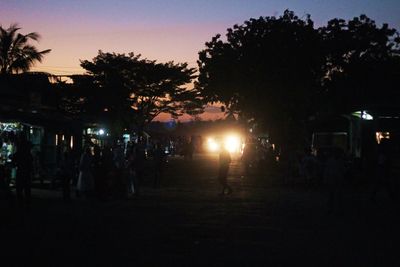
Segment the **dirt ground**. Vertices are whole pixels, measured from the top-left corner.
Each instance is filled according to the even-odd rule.
[[[218,164],[216,155],[196,155],[192,161],[175,158],[170,158],[160,188],[152,188],[151,167],[140,196],[127,199],[111,199],[106,201],[74,198],[67,202],[62,200],[61,190],[34,189],[32,207],[29,211],[10,206],[4,201],[1,206],[0,225],[1,243],[0,266],[206,266],[400,266],[400,261],[397,247],[399,242],[399,210],[383,192],[379,193],[376,203],[369,202],[369,189],[344,187],[339,207],[330,215],[326,208],[326,195],[323,187],[307,187],[299,185],[285,185],[271,172],[255,172],[246,176],[239,160],[234,159],[228,178],[235,192],[228,196],[218,196],[219,186],[216,178]]]

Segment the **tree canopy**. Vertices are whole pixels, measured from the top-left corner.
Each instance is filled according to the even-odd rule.
[[[130,129],[134,126],[141,129],[161,113],[168,113],[176,117],[185,113],[196,114],[202,112],[202,103],[198,90],[187,88],[195,76],[195,69],[191,68],[185,63],[177,63],[171,62],[163,63],[141,58],[141,55],[130,54],[106,53],[99,51],[98,55],[91,61],[85,60],[81,61],[81,65],[87,72],[87,76],[74,78],[77,85],[87,89],[83,96],[85,109],[93,114],[101,114],[109,119],[115,131],[119,132],[126,128]]]
[[[326,26],[319,29],[324,41],[324,51],[326,59],[324,66],[325,74],[324,80],[322,85],[326,93],[321,101],[322,105],[326,111],[328,109],[332,112],[347,112],[357,109],[365,109],[377,107],[400,101],[399,94],[398,85],[400,81],[400,65],[399,48],[400,40],[395,29],[389,28],[388,24],[384,24],[379,28],[374,21],[363,14],[348,21],[341,19],[336,19],[330,20]]]
[[[44,55],[49,53],[51,50],[49,49],[41,51],[38,51],[36,47],[28,43],[32,40],[37,42],[40,38],[40,34],[33,32],[26,34],[22,34],[17,32],[21,29],[17,24],[11,24],[8,29],[4,28],[0,25],[0,75],[9,74],[27,71],[37,62],[41,62]]]
[[[255,119],[259,124],[263,124],[271,132],[288,132],[295,122],[304,120],[309,112],[310,103],[315,92],[322,74],[321,66],[323,61],[321,37],[314,28],[313,23],[309,16],[304,19],[297,17],[292,11],[285,11],[281,17],[262,17],[245,21],[243,25],[235,25],[227,30],[226,39],[222,39],[220,35],[213,37],[211,41],[206,43],[206,48],[200,52],[198,62],[200,73],[197,85],[207,100],[212,101],[221,101],[226,105],[228,110],[235,110],[241,118],[248,120]]]
[[[333,19],[324,27],[316,28],[309,15],[300,18],[287,9],[280,17],[262,17],[246,21],[241,25],[235,25],[227,30],[225,39],[218,34],[205,44],[205,49],[199,52],[199,79],[196,85],[207,101],[214,102],[219,101],[226,105],[228,112],[234,111],[243,119],[257,122],[278,142],[286,141],[301,136],[309,116],[324,112],[339,113],[347,112],[362,106],[372,106],[389,101],[389,91],[398,98],[399,64],[399,39],[397,31],[386,24],[379,28],[374,21],[363,15],[350,20]],[[388,91],[383,95],[381,89]]]

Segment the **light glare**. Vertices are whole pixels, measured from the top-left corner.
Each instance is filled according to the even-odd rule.
[[[233,136],[227,136],[225,139],[224,145],[227,150],[231,153],[235,153],[240,151],[241,143],[240,138],[237,136]]]
[[[217,141],[211,138],[209,138],[207,142],[208,142],[208,147],[210,151],[214,152],[218,151],[220,147],[218,143],[216,142]]]

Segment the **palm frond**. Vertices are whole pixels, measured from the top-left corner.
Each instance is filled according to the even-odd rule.
[[[35,46],[28,43],[32,40],[37,42],[40,38],[40,34],[33,32],[26,34],[22,34],[17,32],[21,29],[17,24],[12,24],[6,29],[0,26],[0,73],[4,74],[22,71],[27,71],[37,62],[41,62],[45,54],[49,53],[51,50],[49,49],[41,51],[38,51]]]

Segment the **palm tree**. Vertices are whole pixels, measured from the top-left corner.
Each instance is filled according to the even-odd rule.
[[[42,51],[38,51],[36,47],[27,43],[31,40],[37,41],[40,39],[40,35],[36,32],[32,32],[27,34],[16,33],[21,29],[17,24],[11,24],[8,29],[3,28],[0,24],[0,75],[8,74],[17,73],[21,71],[27,71],[33,66],[35,62],[41,62],[44,55],[52,51],[49,49]]]

